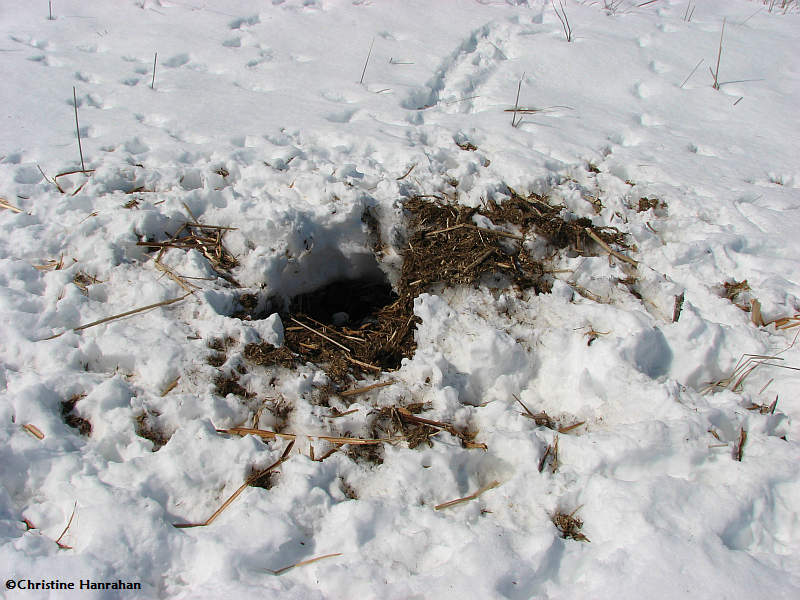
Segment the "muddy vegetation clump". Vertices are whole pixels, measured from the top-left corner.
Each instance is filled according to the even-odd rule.
[[[150,440],[153,444],[153,452],[157,451],[169,441],[170,435],[158,424],[157,420],[158,414],[153,412],[149,412],[145,411],[135,419],[135,431],[138,436]]]
[[[85,394],[78,394],[67,400],[61,402],[60,410],[62,419],[66,425],[77,430],[79,434],[86,437],[90,436],[92,430],[92,426],[90,421],[78,415],[75,410],[76,405],[81,399],[85,397]]]

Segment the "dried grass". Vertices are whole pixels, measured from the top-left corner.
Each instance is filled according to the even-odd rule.
[[[476,492],[467,496],[446,502],[435,506],[434,510],[441,510],[455,506],[475,499],[484,493],[499,486],[501,482],[494,480],[478,489]]]
[[[555,513],[551,519],[553,523],[559,531],[564,539],[571,539],[584,542],[591,542],[584,534],[580,532],[584,524],[582,520],[574,515],[581,508],[579,507],[568,514],[560,511]]]
[[[172,525],[177,528],[188,528],[208,526],[249,486],[254,482],[262,478],[271,471],[279,466],[289,458],[291,450],[294,444],[292,439],[286,447],[280,458],[265,469],[257,471],[248,478],[206,521],[199,523],[177,523]]]

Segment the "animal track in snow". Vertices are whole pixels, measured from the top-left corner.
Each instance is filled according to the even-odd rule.
[[[508,58],[501,48],[508,36],[508,30],[495,25],[488,24],[472,32],[451,55],[444,59],[434,75],[422,89],[414,90],[401,104],[404,108],[411,109],[425,108],[441,104],[450,107],[447,112],[471,112],[475,109],[472,96],[477,96],[478,89],[490,79],[497,67],[497,63]]]

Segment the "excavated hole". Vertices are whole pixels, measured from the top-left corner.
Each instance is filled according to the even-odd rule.
[[[290,313],[304,315],[326,325],[343,326],[353,329],[357,329],[367,322],[373,321],[376,313],[382,308],[392,303],[398,298],[385,276],[382,280],[371,277],[364,278],[336,281],[317,290],[295,296],[290,302]]]

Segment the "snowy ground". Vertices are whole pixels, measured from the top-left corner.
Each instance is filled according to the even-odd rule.
[[[800,593],[800,411],[798,385],[798,329],[755,324],[749,301],[758,300],[765,323],[800,313],[800,112],[800,16],[793,2],[784,13],[748,0],[565,2],[574,40],[569,44],[551,3],[490,1],[200,0],[54,1],[51,21],[44,2],[0,2],[1,125],[0,135],[0,267],[0,563],[4,579],[141,582],[139,593],[2,590],[6,598],[275,596],[282,598],[796,598]],[[542,193],[567,214],[627,232],[636,266],[602,252],[557,255],[552,293],[470,286],[422,294],[415,301],[417,352],[397,370],[350,384],[354,388],[391,379],[395,384],[319,404],[325,374],[310,363],[293,370],[251,365],[243,358],[245,343],[281,343],[285,324],[277,317],[248,321],[231,316],[241,292],[287,297],[375,269],[364,211],[375,214],[386,246],[378,259],[390,279],[397,280],[404,230],[403,201],[419,194],[454,199],[471,207],[508,198],[509,186],[521,194]],[[445,431],[413,449],[405,442],[383,445],[383,463],[355,460],[344,450],[314,462],[329,446],[306,436],[366,436],[371,410],[427,402],[421,417],[473,429],[487,450],[467,448]],[[74,327],[186,294],[137,241],[163,240],[188,220],[187,208],[202,223],[231,227],[223,239],[239,264],[229,272],[243,290],[220,278],[200,251],[168,250],[162,262],[200,288],[182,301],[78,331]],[[270,488],[248,487],[207,527],[179,529],[172,524],[205,521],[256,470],[279,460],[288,441],[218,434],[215,429],[246,426],[298,435]],[[706,389],[729,376],[744,354],[773,356],[741,381]],[[551,518],[575,512],[587,541],[562,537]],[[545,412],[563,426],[584,423],[561,434],[526,417],[515,396],[533,412]],[[56,174],[81,168],[74,122],[73,85],[88,176]],[[218,375],[235,377],[248,394],[216,394]],[[433,508],[495,483],[476,499],[440,511]],[[750,289],[729,300],[723,284],[747,280]],[[539,461],[558,436],[558,469]],[[519,107],[542,109],[510,124],[519,85]],[[335,552],[328,558],[276,575],[269,571]],[[725,17],[718,90],[711,86]],[[639,211],[640,198],[658,199],[657,206]],[[170,440],[156,451],[146,435]],[[533,232],[527,250],[543,251]],[[675,297],[686,298],[674,323]]]

